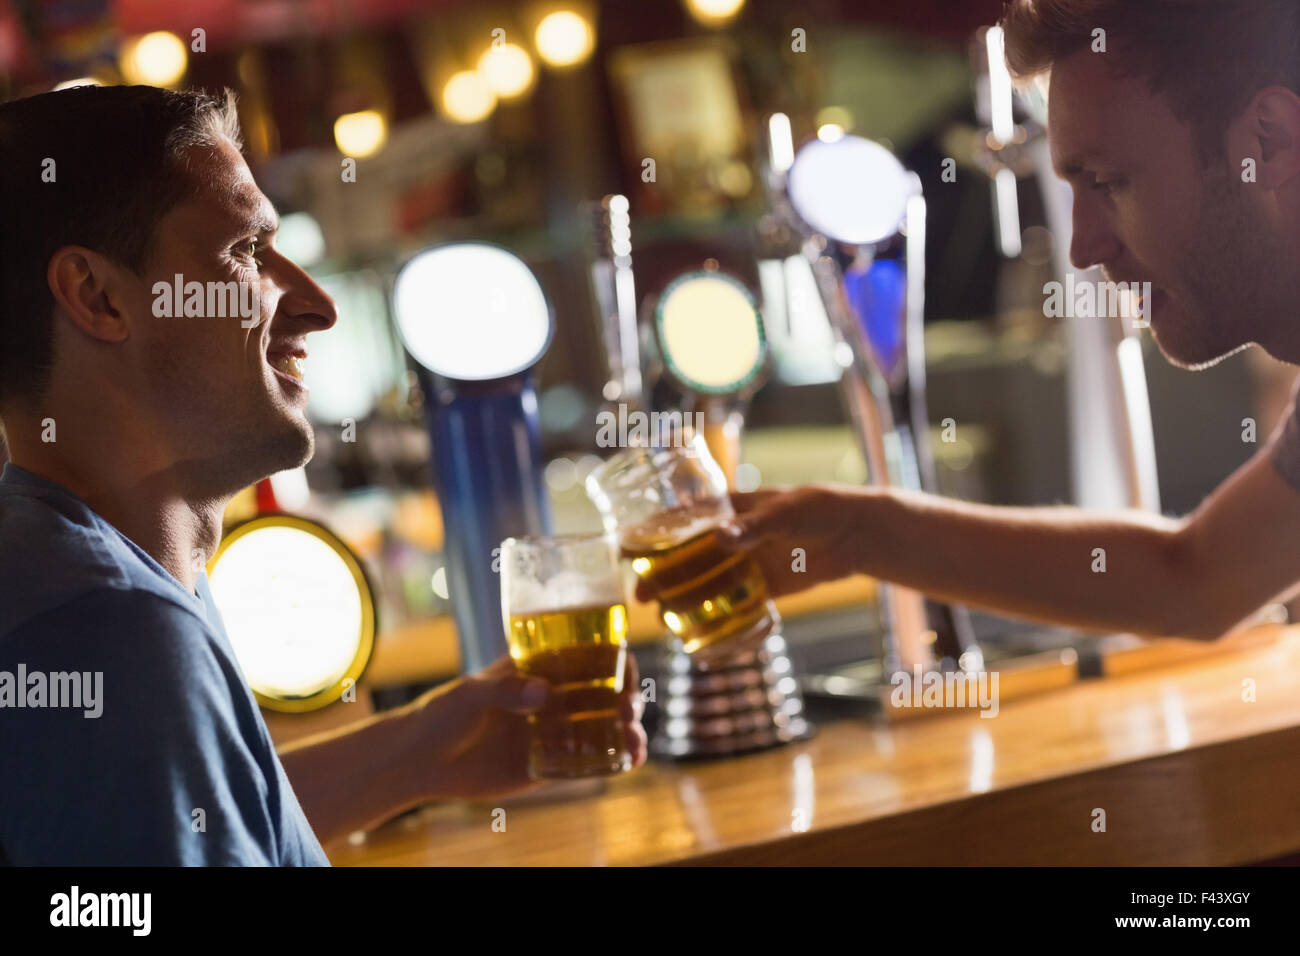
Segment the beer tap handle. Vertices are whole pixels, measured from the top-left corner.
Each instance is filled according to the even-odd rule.
[[[897,434],[890,405],[889,388],[875,364],[867,359],[867,349],[862,331],[845,297],[838,266],[826,255],[814,261],[814,272],[829,315],[839,354],[849,363],[841,379],[842,394],[868,468],[869,480],[883,487],[898,486],[897,450],[891,457],[886,441]],[[878,586],[878,601],[886,635],[881,651],[885,673],[929,671],[933,668],[932,642],[934,635],[927,626],[927,615],[923,596],[912,589],[882,582]]]
[[[602,392],[606,402],[612,405],[623,403],[630,410],[644,409],[645,399],[641,365],[635,284],[631,256],[629,203],[625,196],[612,194],[593,206],[595,257],[591,267],[591,276],[601,320],[600,328],[608,363],[609,374]]]
[[[926,400],[926,378],[924,316],[925,259],[927,208],[919,178],[912,174],[913,193],[907,204],[904,260],[907,268],[904,328],[906,379],[896,391],[899,403],[895,421],[908,423],[904,438],[912,445],[906,460],[915,464],[917,488],[933,494],[939,493],[934,457],[929,442],[929,418]],[[928,624],[936,634],[935,653],[942,666],[953,666],[972,671],[983,670],[983,660],[967,607],[926,598]]]

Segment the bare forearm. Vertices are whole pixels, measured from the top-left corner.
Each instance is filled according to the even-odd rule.
[[[413,770],[418,741],[414,739],[417,730],[411,709],[401,707],[352,726],[293,741],[279,750],[280,759],[297,797],[318,839],[324,844],[354,831],[369,828],[423,801]]]
[[[1123,630],[1156,637],[1185,632],[1194,622],[1193,574],[1180,536],[1184,523],[1139,512],[1099,514],[1072,508],[1011,508],[971,504],[929,495],[862,489],[853,496],[861,530],[861,571],[947,600],[1055,624],[1093,630]]]

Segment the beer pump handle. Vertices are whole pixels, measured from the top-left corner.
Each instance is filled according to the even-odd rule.
[[[928,446],[928,425],[922,393],[908,383],[891,391],[890,403],[897,429],[900,460],[907,469],[904,487],[937,493],[932,455]],[[933,655],[947,669],[956,667],[972,670],[982,670],[983,659],[977,645],[968,610],[963,606],[936,600],[927,596],[924,601],[927,626],[934,636]]]
[[[814,275],[831,321],[833,335],[840,347],[837,352],[847,357],[848,364],[841,377],[841,391],[868,469],[869,480],[883,487],[899,485],[898,448],[891,457],[886,446],[886,436],[896,435],[891,407],[889,387],[875,363],[868,360],[868,350],[860,325],[846,299],[839,269],[829,256],[821,256],[813,264]],[[924,598],[919,592],[897,585],[881,583],[877,590],[885,636],[881,652],[886,673],[928,671],[933,669],[932,643],[935,635],[928,627]]]
[[[913,194],[908,201],[906,212],[907,234],[905,244],[906,284],[904,330],[906,378],[895,390],[899,406],[895,419],[908,425],[907,435],[912,445],[907,461],[915,463],[917,485],[924,491],[934,494],[939,492],[934,456],[929,441],[929,418],[926,397],[926,377],[924,315],[925,259],[927,208],[919,178],[912,174]],[[934,654],[942,661],[947,660],[954,666],[974,671],[983,670],[983,657],[978,645],[968,609],[963,606],[926,598],[926,610],[929,627],[935,634]]]
[[[590,206],[593,216],[594,260],[591,267],[591,277],[600,317],[600,331],[607,358],[609,374],[603,389],[603,396],[609,405],[625,404],[629,410],[641,409],[645,401],[639,345],[639,333],[634,275],[632,267],[629,202],[625,196],[613,194]]]

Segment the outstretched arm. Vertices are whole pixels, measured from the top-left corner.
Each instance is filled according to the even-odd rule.
[[[1018,508],[971,504],[935,496],[881,489],[826,485],[734,496],[741,534],[731,546],[755,545],[772,590],[779,595],[851,573],[867,573],[951,601],[1054,624],[1092,630],[1123,630],[1154,637],[1175,636],[1212,640],[1228,632],[1268,602],[1288,592],[1300,578],[1300,494],[1281,479],[1265,448],[1224,483],[1192,514],[1178,521],[1134,511],[1103,515],[1074,508]],[[805,571],[791,557],[794,548],[805,549]]]

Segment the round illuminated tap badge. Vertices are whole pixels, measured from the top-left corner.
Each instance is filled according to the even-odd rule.
[[[373,595],[356,555],[340,540],[317,522],[277,513],[255,518],[228,531],[208,567],[209,585],[244,676],[260,704],[275,711],[298,712],[319,709],[339,699],[360,677],[373,651],[376,624]]]
[[[705,394],[728,394],[741,391],[754,383],[763,367],[766,357],[766,343],[761,317],[753,295],[739,280],[718,271],[698,271],[678,276],[663,290],[655,310],[656,333],[665,365],[673,377],[686,389]]]
[[[880,242],[898,232],[906,214],[907,203],[914,190],[907,170],[885,146],[859,136],[847,135],[829,141],[811,140],[798,151],[787,177],[787,187],[791,203],[804,222],[826,237],[845,243],[864,244]]]
[[[535,275],[522,260],[507,250],[486,242],[443,243],[418,253],[401,269],[394,287],[394,310],[397,328],[409,354],[425,368],[446,378],[464,381],[484,381],[513,375],[534,365],[547,350],[554,330],[549,304]]]

